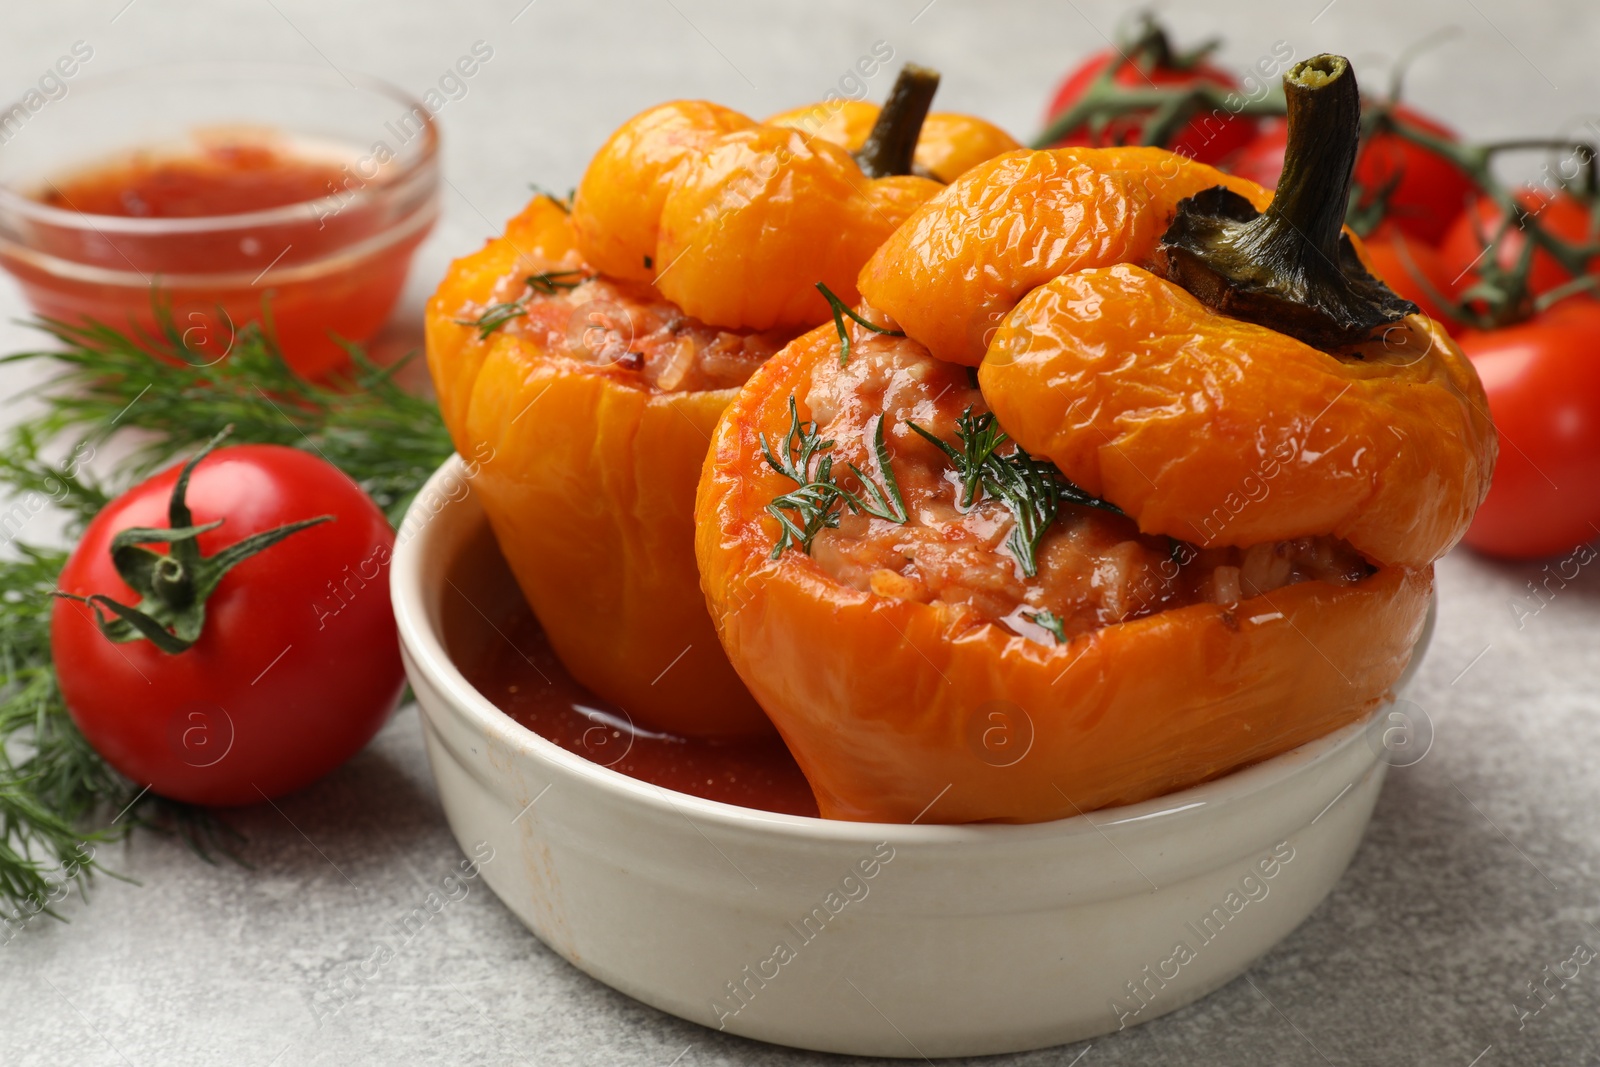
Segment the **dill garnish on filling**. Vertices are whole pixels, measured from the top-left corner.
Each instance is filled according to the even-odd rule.
[[[1061,502],[1097,508],[1120,516],[1124,514],[1115,504],[1091,495],[1069,480],[1049,461],[1035,458],[1019,446],[1003,456],[997,450],[1009,440],[991,412],[974,415],[970,406],[956,419],[958,446],[952,445],[919,425],[908,421],[907,426],[948,455],[962,483],[961,507],[970,508],[979,498],[980,490],[1009,507],[1016,522],[1005,543],[1027,578],[1036,576],[1038,547],[1059,513]]]
[[[776,560],[786,549],[797,546],[809,554],[814,537],[824,529],[838,528],[842,508],[903,525],[908,517],[884,439],[884,416],[879,416],[874,437],[874,454],[883,478],[882,488],[853,463],[847,464],[864,489],[860,495],[839,485],[833,473],[833,440],[822,438],[813,421],[799,419],[795,397],[788,397],[790,424],[779,454],[775,454],[764,433],[760,435],[760,447],[768,465],[797,484],[797,488],[774,499],[766,508],[778,521],[783,531],[770,557]]]

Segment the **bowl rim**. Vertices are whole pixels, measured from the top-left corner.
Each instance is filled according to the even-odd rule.
[[[1023,824],[936,824],[861,822],[769,812],[694,796],[631,777],[562,748],[505,714],[471,684],[449,656],[440,634],[431,626],[427,606],[430,589],[446,582],[446,567],[429,565],[429,547],[440,542],[451,527],[470,520],[462,509],[471,505],[480,524],[488,520],[474,499],[466,464],[453,453],[419,490],[399,528],[401,533],[391,562],[390,589],[400,641],[408,659],[458,716],[465,718],[485,738],[553,765],[551,770],[576,776],[599,791],[639,803],[661,815],[690,815],[727,829],[756,829],[790,839],[867,845],[891,838],[897,846],[938,846],[978,842],[1015,844],[1092,834],[1134,825],[1171,827],[1175,821],[1244,801],[1322,763],[1362,739],[1392,701],[1384,701],[1359,720],[1287,752],[1193,786],[1136,803],[1103,808],[1057,820]],[[1431,641],[1435,623],[1436,593],[1409,663],[1390,692],[1398,694],[1414,675]],[[444,502],[429,516],[417,512],[431,500]],[[445,485],[467,487],[459,497],[443,491]]]
[[[73,97],[135,84],[178,83],[206,78],[243,82],[292,78],[299,84],[311,82],[334,88],[349,88],[388,98],[409,113],[420,117],[422,140],[415,155],[381,186],[357,190],[356,197],[374,198],[437,165],[440,141],[437,121],[423,102],[395,85],[370,75],[307,64],[286,64],[256,61],[238,63],[216,60],[198,60],[166,64],[138,66],[73,81]],[[129,236],[155,237],[305,222],[307,213],[321,206],[339,206],[340,193],[257,211],[192,217],[138,217],[92,214],[48,205],[24,195],[0,181],[0,213],[65,230],[89,230]]]

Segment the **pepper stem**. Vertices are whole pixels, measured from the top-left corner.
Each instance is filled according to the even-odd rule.
[[[935,70],[908,62],[901,70],[870,133],[854,157],[865,175],[872,178],[912,174],[915,149],[923,124],[940,81],[940,74]]]
[[[1218,311],[1277,330],[1319,348],[1334,348],[1363,341],[1379,328],[1420,310],[1367,273],[1342,230],[1360,135],[1360,97],[1354,74],[1344,57],[1323,54],[1298,64],[1284,76],[1288,122],[1284,169],[1274,201],[1260,214],[1247,199],[1220,185],[1182,201],[1155,254],[1157,271]]]
[[[1246,228],[1238,243],[1242,252],[1302,258],[1313,253],[1330,262],[1336,262],[1359,142],[1361,112],[1357,83],[1343,57],[1322,55],[1294,67],[1284,78],[1288,127],[1283,169],[1273,201],[1259,221]]]

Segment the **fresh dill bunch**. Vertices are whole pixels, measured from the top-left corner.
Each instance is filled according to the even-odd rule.
[[[81,822],[101,800],[133,795],[126,785],[92,749],[72,723],[61,700],[49,652],[50,595],[67,554],[13,543],[16,558],[0,561],[0,731],[0,919],[15,919],[39,912],[56,915],[49,906],[66,864],[80,861],[71,880],[82,885],[95,867],[91,846],[108,839],[108,835],[80,829]]]
[[[21,497],[40,493],[81,526],[122,490],[231,425],[235,442],[284,445],[314,452],[349,475],[398,523],[413,496],[453,448],[434,403],[406,392],[393,380],[396,368],[380,368],[350,345],[350,366],[340,378],[312,383],[288,367],[269,324],[242,327],[225,358],[202,361],[185,344],[170,315],[158,306],[156,332],[130,334],[100,323],[77,325],[46,319],[36,324],[62,346],[59,351],[29,351],[0,361],[55,360],[61,372],[33,391],[43,411],[11,428],[0,449],[0,486]],[[59,691],[49,648],[50,597],[67,553],[12,541],[0,563],[0,919],[48,913],[66,881],[83,885],[101,866],[93,847],[119,838],[137,826],[177,835],[208,862],[219,852],[237,858],[238,832],[210,811],[155,796],[119,776],[90,746],[72,722]],[[112,439],[129,446],[98,480],[86,473],[85,465]],[[50,463],[41,453],[65,440],[70,446],[67,460]]]
[[[1048,460],[1036,458],[1014,443],[1011,453],[1002,455],[999,450],[1009,440],[990,411],[975,416],[969,405],[956,420],[957,442],[954,446],[923,427],[907,422],[911,429],[947,454],[962,483],[961,507],[971,507],[978,499],[978,489],[1009,507],[1015,521],[1005,544],[1027,578],[1037,574],[1037,550],[1058,516],[1061,502],[1097,508],[1119,515],[1125,514],[1116,505],[1091,495],[1069,480]]]
[[[883,481],[883,488],[853,463],[848,465],[863,487],[860,495],[839,485],[833,473],[832,439],[823,439],[813,421],[799,419],[795,397],[788,398],[790,424],[779,454],[775,454],[764,433],[759,436],[761,452],[771,468],[797,484],[797,489],[774,499],[766,508],[780,523],[782,533],[770,556],[776,560],[786,549],[797,546],[809,554],[814,537],[824,529],[837,528],[844,508],[903,525],[908,517],[884,438],[884,419],[880,415],[875,432],[873,450]]]
[[[110,495],[83,470],[83,461],[90,457],[87,444],[62,463],[51,463],[41,456],[41,445],[35,427],[25,424],[14,428],[10,446],[0,453],[0,483],[18,497],[25,499],[28,494],[37,494],[68,513],[73,529],[79,528],[109,503]]]
[[[397,523],[416,491],[453,449],[435,403],[405,391],[393,379],[402,364],[385,368],[372,363],[357,346],[346,345],[351,364],[344,373],[320,384],[301,377],[286,363],[268,326],[250,323],[240,328],[226,357],[201,362],[185,345],[169,315],[158,312],[158,332],[135,337],[99,322],[79,325],[43,318],[36,325],[62,345],[59,351],[29,351],[0,361],[54,360],[62,372],[33,392],[45,411],[15,427],[0,454],[0,478],[15,488],[31,488],[29,477],[62,473],[39,462],[38,449],[64,436],[94,448],[131,430],[135,443],[107,486],[82,482],[77,502],[88,509],[97,493],[102,499],[208,441],[229,424],[236,442],[278,444],[313,452],[344,471]]]

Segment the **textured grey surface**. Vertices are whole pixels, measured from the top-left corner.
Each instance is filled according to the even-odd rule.
[[[0,1064],[378,1064],[456,1062],[626,1065],[801,1064],[825,1059],[728,1038],[639,1005],[580,974],[534,940],[478,883],[409,938],[396,927],[460,861],[429,780],[414,709],[405,709],[351,765],[304,793],[236,815],[252,868],[204,865],[178,845],[145,835],[104,858],[141,884],[97,881],[90,901],[66,904],[70,924],[38,921],[0,952]],[[1391,772],[1370,832],[1345,878],[1310,920],[1246,975],[1195,1006],[1116,1036],[994,1062],[1113,1064],[1592,1064],[1600,1062],[1600,960],[1585,967],[1535,1016],[1528,990],[1583,942],[1600,950],[1600,655],[1600,577],[1590,564],[1534,616],[1526,582],[1544,578],[1539,566],[1500,566],[1459,552],[1440,565],[1440,632],[1412,695],[1433,725],[1434,744],[1421,763]],[[420,94],[479,38],[496,53],[442,114],[448,177],[445,219],[423,250],[394,339],[401,342],[448,257],[475,248],[523,199],[528,181],[567,188],[604,132],[640,107],[672,95],[704,95],[757,114],[820,97],[876,39],[946,72],[941,105],[980,110],[1024,135],[1032,130],[1051,80],[1077,56],[1102,46],[1121,9],[1110,3],[831,2],[784,5],[675,0],[574,4],[555,0],[341,5],[294,0],[218,3],[108,0],[7,7],[0,37],[0,99],[18,95],[77,39],[96,48],[86,74],[177,58],[239,57],[334,65],[380,75]],[[1406,44],[1446,24],[1461,27],[1457,41],[1416,65],[1407,94],[1479,138],[1560,126],[1600,107],[1600,11],[1591,1],[1311,2],[1166,6],[1183,39],[1223,33],[1228,61],[1246,65],[1284,39],[1301,55],[1342,50],[1369,79]],[[14,287],[0,279],[0,319],[24,312]],[[33,343],[27,331],[4,325],[0,350]],[[383,943],[397,951],[381,968],[359,970]],[[3,368],[0,392],[12,394],[28,376]]]

